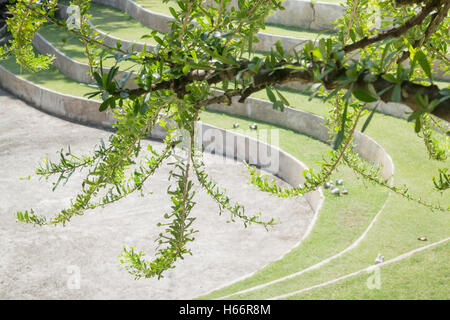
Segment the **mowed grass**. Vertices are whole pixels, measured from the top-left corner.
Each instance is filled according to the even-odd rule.
[[[173,7],[175,10],[179,10],[179,8],[175,0],[171,0],[167,3],[164,3],[160,0],[135,0],[136,4],[137,3],[143,7],[152,11],[161,13],[165,14],[169,16],[172,16],[170,12],[170,11],[169,7]]]
[[[449,295],[448,286],[450,279],[450,265],[448,261],[450,249],[450,241],[446,243],[415,254],[407,259],[399,262],[381,267],[378,276],[373,272],[364,273],[338,282],[327,287],[319,288],[300,294],[289,297],[287,299],[340,299],[343,297],[356,297],[359,299],[373,299],[377,300],[389,298],[392,299],[424,299],[422,300],[434,299],[447,300]],[[379,276],[379,287],[374,285],[375,278]]]
[[[89,12],[92,16],[90,21],[101,30],[118,38],[128,40],[133,40],[137,42],[156,44],[156,42],[151,38],[142,39],[143,36],[151,34],[154,30],[142,24],[126,13],[118,9],[108,6],[92,2]]]
[[[286,36],[294,37],[302,39],[307,39],[314,40],[328,37],[332,34],[326,30],[321,32],[313,30],[296,27],[288,26],[283,25],[279,24],[266,23],[265,29],[260,30],[261,32],[270,34]]]
[[[391,194],[385,208],[367,236],[357,247],[342,256],[318,269],[276,284],[245,294],[231,296],[230,299],[266,299],[289,293],[328,281],[372,265],[378,253],[382,253],[387,260],[424,245],[440,240],[449,236],[450,217],[448,212],[434,212],[412,201],[408,201],[399,195]],[[383,146],[393,159],[395,166],[395,185],[408,185],[411,194],[422,197],[424,200],[440,204],[446,209],[450,203],[448,198],[443,194],[432,192],[433,185],[431,178],[437,174],[437,168],[450,167],[450,161],[440,162],[429,160],[424,146],[420,138],[415,134],[411,124],[403,120],[380,114],[376,114],[366,133],[372,137]],[[366,287],[367,277],[359,277],[359,282],[355,280],[347,282],[354,287],[347,290],[340,290],[341,295],[336,295],[331,287],[321,289],[321,298],[357,299],[362,298],[356,293]],[[442,274],[442,268],[436,267],[428,272],[428,276],[435,280],[417,282],[417,287],[409,292],[409,297],[421,297],[420,292],[428,292],[447,275]],[[210,295],[200,298],[219,298],[234,292],[248,288],[265,281],[257,281],[261,276],[259,272],[257,275],[231,286],[219,290]],[[400,294],[403,281],[401,277],[389,276],[389,267],[382,273],[390,279],[391,288],[399,287],[399,293],[393,289],[385,291],[380,295],[385,299],[395,299]],[[439,260],[448,260],[449,250],[442,250],[437,253]],[[322,231],[319,240],[314,241],[313,246],[327,240],[326,236]],[[417,239],[422,236],[426,236],[429,242],[422,242]],[[445,291],[445,286],[435,289],[441,292]],[[335,241],[331,240],[328,245],[332,247]],[[276,271],[284,266],[276,266]],[[302,298],[302,294],[294,298]],[[303,100],[302,106],[307,106]],[[313,234],[307,240],[312,240]],[[318,232],[317,226],[313,231]],[[372,188],[365,191],[372,192]],[[408,261],[403,262],[408,266]]]
[[[209,295],[200,297],[200,299],[214,299],[244,289],[257,285],[297,272],[341,251],[354,242],[367,227],[372,219],[382,206],[387,197],[387,192],[383,188],[367,184],[357,178],[349,168],[342,166],[333,174],[332,179],[343,179],[346,187],[349,191],[349,195],[338,197],[330,194],[328,190],[325,190],[326,199],[319,213],[318,219],[310,235],[298,246],[280,260],[273,262],[265,268],[260,270],[253,276]],[[317,163],[330,147],[318,141],[299,134],[291,130],[268,124],[257,122],[259,130],[279,130],[280,142],[280,148],[290,153],[311,167],[317,168]],[[201,113],[201,119],[206,122],[232,130],[233,123],[238,122],[241,128],[246,128],[255,121],[249,119],[211,112]],[[246,135],[250,132],[245,130]]]
[[[81,62],[88,64],[89,62],[88,58],[86,54],[84,43],[75,35],[55,25],[51,24],[48,24],[43,26],[39,29],[39,33],[56,48],[63,53],[72,59]],[[136,71],[140,68],[136,64],[130,61],[123,61],[118,64],[121,70],[132,70]],[[105,59],[103,65],[106,67],[110,67],[116,64],[116,60],[109,54],[109,58]]]
[[[21,66],[17,64],[14,57],[11,56],[6,59],[0,60],[0,65],[4,67],[11,72],[23,78],[36,84],[53,90],[61,93],[84,97],[84,95],[97,90],[97,89],[85,84],[79,83],[67,77],[59,71],[56,67],[52,66],[47,70],[45,70],[34,73],[29,72],[23,69]]]

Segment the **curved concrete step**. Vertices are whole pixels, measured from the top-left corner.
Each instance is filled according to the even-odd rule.
[[[168,23],[175,20],[172,17],[161,13],[155,12],[145,8],[132,0],[92,0],[94,2],[110,6],[122,10],[141,23],[150,28],[164,33],[170,31]],[[277,35],[260,32],[257,35],[259,42],[254,44],[254,49],[261,51],[270,51],[277,41],[281,41],[282,45],[286,50],[291,51],[294,47],[299,48],[305,44],[310,39],[304,39],[288,36]]]

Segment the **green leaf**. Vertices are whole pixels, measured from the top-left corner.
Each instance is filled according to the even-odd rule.
[[[373,96],[368,92],[364,90],[361,89],[357,89],[353,91],[353,95],[358,99],[361,101],[369,103],[374,102],[378,100],[378,97],[375,97]]]
[[[278,96],[283,103],[285,105],[290,106],[290,104],[288,100],[283,96],[279,90],[275,88],[275,90]]]
[[[198,64],[196,63],[198,63],[198,59],[195,51],[193,49],[191,52],[191,55],[193,59],[194,63]]]
[[[333,144],[333,149],[336,150],[342,143],[344,138],[345,126],[346,121],[347,117],[347,112],[348,104],[345,104],[345,105],[342,117],[342,124],[340,129],[336,136],[336,137]]]
[[[106,80],[105,87],[109,89],[113,89],[112,86],[112,81],[114,78],[119,69],[119,67],[112,67],[109,72]]]
[[[420,65],[430,80],[432,80],[432,76],[431,69],[429,62],[425,54],[420,50],[418,50],[415,55],[414,59],[419,62]]]
[[[139,111],[139,113],[144,114],[147,112],[149,107],[148,106],[146,103],[144,103],[140,106]]]
[[[85,96],[89,99],[90,99],[102,93],[101,91],[97,91],[93,92],[87,93],[83,96]]]
[[[393,83],[397,83],[398,81],[396,77],[392,74],[383,74],[382,77],[383,78],[388,81]]]
[[[279,101],[275,101],[273,104],[273,109],[277,110],[284,111],[284,106],[283,102]]]
[[[421,128],[421,117],[417,117],[416,119],[415,126],[415,132],[418,133],[420,132]]]
[[[422,110],[418,110],[413,112],[412,113],[408,118],[407,121],[409,122],[415,120],[423,114],[425,112]]]
[[[169,7],[170,12],[175,19],[178,19],[178,16],[174,8],[173,7]]]
[[[190,66],[189,65],[185,65],[182,70],[182,71],[185,75],[189,73],[190,69]]]
[[[93,72],[94,79],[95,79],[97,83],[100,88],[103,88],[103,83],[102,78],[98,72]]]
[[[108,107],[109,103],[109,100],[106,100],[100,105],[99,110],[101,112],[105,111]]]
[[[162,46],[164,46],[164,41],[159,37],[157,35],[153,35],[153,39],[159,44]]]
[[[275,45],[276,47],[277,52],[282,56],[284,55],[284,49],[283,49],[281,40],[278,40]]]
[[[395,102],[400,102],[402,97],[401,92],[401,86],[402,85],[399,84],[395,85],[392,94],[392,100]]]
[[[378,103],[375,108],[373,108],[370,114],[366,120],[361,130],[361,132],[364,132],[367,128],[369,124],[372,119],[375,112],[379,105]]]
[[[319,59],[322,60],[323,58],[322,54],[319,48],[318,47],[316,48],[312,51],[313,56],[314,56]]]
[[[271,102],[276,102],[277,100],[274,93],[273,92],[269,86],[266,87],[266,92],[268,97]]]

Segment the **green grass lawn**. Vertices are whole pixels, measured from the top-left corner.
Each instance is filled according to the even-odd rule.
[[[41,86],[66,94],[78,96],[83,96],[88,93],[95,91],[96,89],[85,84],[79,83],[67,77],[59,71],[56,67],[52,66],[47,70],[42,71],[35,73],[31,73],[22,69],[15,61],[15,57],[9,57],[4,60],[0,60],[0,65],[23,78]]]
[[[374,273],[364,273],[357,276],[340,281],[327,287],[315,289],[305,293],[289,297],[289,299],[325,299],[339,299],[342,297],[358,297],[358,299],[386,299],[387,296],[393,299],[440,299],[444,300],[448,299],[448,284],[450,280],[450,265],[448,262],[448,254],[450,250],[450,242],[444,244],[416,254],[406,260],[382,267],[379,274],[380,284],[379,288],[371,288],[363,285]]]
[[[85,48],[84,43],[71,33],[55,25],[51,24],[48,24],[43,26],[39,29],[39,33],[48,41],[63,53],[70,57],[74,60],[88,64],[88,59],[85,52]],[[136,64],[130,61],[123,61],[118,64],[122,70],[138,70],[139,68]],[[115,64],[115,60],[112,56],[105,60],[104,66],[107,67],[113,66]]]
[[[170,2],[165,4],[160,0],[135,0],[135,2],[139,4],[143,7],[150,10],[155,12],[159,12],[165,14],[169,16],[172,16],[170,12],[169,7],[173,7],[176,10],[180,9],[179,8],[175,1],[171,0]]]
[[[275,24],[267,23],[266,28],[261,30],[261,32],[277,35],[296,37],[297,38],[314,40],[322,38],[329,37],[330,33],[325,31],[321,32],[302,28],[289,26],[285,26],[280,24]]]
[[[367,236],[359,246],[320,268],[297,277],[245,294],[231,296],[232,299],[265,299],[295,291],[328,281],[371,265],[380,251],[388,260],[425,244],[416,238],[423,236],[427,236],[429,243],[437,241],[449,236],[450,217],[447,212],[432,212],[426,208],[397,195],[391,195],[383,212]],[[435,193],[431,194],[432,184],[431,177],[437,173],[437,168],[449,167],[450,161],[439,163],[435,161],[429,161],[423,143],[415,134],[410,124],[403,120],[377,113],[366,132],[383,146],[392,157],[395,165],[395,185],[409,185],[411,193],[421,196],[429,201],[439,202],[446,208],[449,204],[449,199],[442,195]],[[277,262],[258,272],[255,276],[201,298],[216,298],[269,281],[273,274],[277,274],[286,266],[282,262]],[[354,293],[365,286],[367,277],[359,277],[360,281],[348,281],[354,286],[350,289],[341,291],[342,295],[335,296],[332,287],[321,289],[321,298],[360,299],[358,295]],[[331,249],[336,241],[332,238],[328,238],[324,232],[316,227],[311,235],[307,240],[312,241],[312,247],[325,243]],[[434,278],[435,282],[420,282],[415,290],[428,292],[432,290],[431,283],[441,283],[445,274],[441,273],[441,267],[429,271],[429,276]],[[391,275],[387,271],[383,272],[390,282],[390,286],[401,285],[402,279]],[[394,290],[382,292],[383,299],[395,299],[397,295]],[[305,267],[305,260],[313,260],[307,255],[296,264],[295,269],[300,270]],[[298,250],[301,256],[305,250],[301,247],[309,243],[306,241],[292,252],[289,256]],[[442,260],[448,259],[448,251],[443,250],[438,252]],[[333,209],[349,213],[349,211],[338,206]],[[314,239],[315,232],[319,232],[318,239]],[[414,298],[415,292],[411,291],[409,296]],[[372,187],[365,192],[372,192]],[[299,103],[305,107],[306,102]],[[291,266],[289,271],[295,271]],[[441,292],[446,289],[438,288]],[[313,265],[312,261],[307,265]],[[300,294],[297,298],[303,298]],[[354,208],[359,211],[360,207]],[[408,260],[403,263],[408,264]]]
[[[118,9],[108,6],[92,2],[89,12],[92,14],[91,22],[104,32],[105,32],[121,39],[130,40],[134,40],[138,42],[153,44],[157,43],[151,38],[142,39],[142,36],[151,34],[154,30],[140,23],[126,13]]]

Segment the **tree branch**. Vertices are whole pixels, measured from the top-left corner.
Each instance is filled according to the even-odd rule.
[[[224,95],[210,98],[199,102],[198,107],[203,107],[211,104],[222,103],[231,103],[231,97],[240,96],[239,102],[244,102],[247,97],[254,93],[264,89],[268,86],[281,85],[290,82],[298,82],[306,84],[311,83],[322,83],[329,90],[336,89],[339,85],[337,79],[348,70],[343,67],[330,73],[320,81],[315,79],[313,69],[305,67],[301,70],[288,67],[284,68],[280,68],[270,73],[263,70],[253,75],[253,84],[246,88],[226,92]],[[188,75],[154,84],[151,91],[155,91],[165,89],[173,89],[180,98],[186,93],[186,86],[194,81],[199,81],[206,80],[210,85],[218,83],[226,79],[233,79],[238,72],[246,68],[245,62],[239,66],[224,70],[216,71],[211,73],[203,70],[193,70]],[[401,85],[401,99],[398,103],[404,104],[409,107],[414,111],[423,109],[416,100],[415,95],[418,93],[423,96],[428,96],[429,101],[445,97],[440,93],[440,89],[434,85],[426,86],[414,83],[410,81],[403,81]],[[363,79],[372,79],[369,81],[360,80],[354,84],[354,89],[361,89],[366,90],[368,81],[374,86],[377,93],[394,84],[386,80],[380,75],[374,75],[368,74]],[[450,99],[447,99],[436,106],[432,114],[446,121],[450,122]],[[393,87],[383,93],[380,99],[385,102],[396,102],[392,98],[392,93]],[[131,95],[138,96],[150,92],[142,88],[126,91]],[[302,65],[289,63],[290,66],[300,67]],[[281,63],[279,67],[284,66]]]
[[[383,40],[387,38],[392,38],[401,36],[413,27],[422,23],[425,19],[436,7],[440,2],[439,0],[434,0],[423,7],[421,11],[413,17],[409,19],[401,26],[382,33],[377,34],[372,36],[367,36],[356,42],[346,46],[342,49],[347,53],[355,50],[360,49],[372,44]]]

